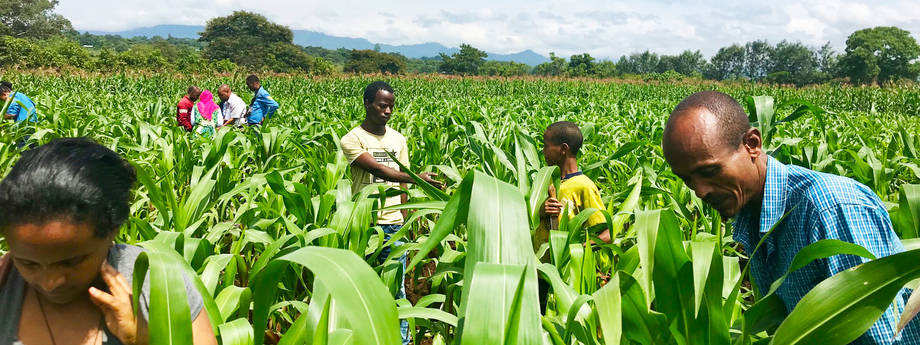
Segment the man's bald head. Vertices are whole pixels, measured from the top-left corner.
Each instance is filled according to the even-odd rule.
[[[229,98],[232,92],[230,86],[226,84],[223,84],[218,87],[218,97],[224,102],[226,102]]]
[[[670,135],[685,135],[685,133],[673,133],[676,121],[697,113],[693,110],[705,109],[714,116],[720,131],[719,135],[723,144],[732,147],[736,147],[740,145],[745,134],[751,127],[747,114],[737,101],[729,95],[716,91],[703,91],[692,94],[679,103],[671,113],[665,126],[664,136],[666,141]]]
[[[762,195],[766,170],[767,158],[762,149],[762,143],[759,131],[751,126],[746,114],[738,103],[728,95],[714,91],[704,91],[692,95],[680,102],[671,114],[665,126],[662,143],[663,154],[671,169],[698,197],[718,211],[724,219],[732,217],[749,204],[756,203]]]

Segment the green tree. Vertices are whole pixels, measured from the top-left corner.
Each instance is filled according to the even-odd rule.
[[[771,50],[770,57],[772,64],[771,68],[767,77],[767,81],[776,83],[795,84],[799,86],[823,81],[826,78],[818,71],[819,63],[817,53],[800,42],[791,42],[784,40],[779,43]]]
[[[328,73],[334,68],[331,62],[306,54],[302,49],[295,45],[288,43],[278,42],[269,47],[265,66],[274,71],[291,73],[292,72],[297,72],[323,74]]]
[[[52,12],[53,8],[58,4],[58,0],[0,0],[0,32],[0,36],[12,36],[18,38],[33,38],[42,39],[68,32],[73,31],[70,21],[62,16]]]
[[[840,61],[841,73],[850,78],[851,82],[861,84],[870,84],[876,82],[880,84],[901,78],[915,80],[920,72],[920,65],[915,61],[920,55],[920,47],[909,32],[895,27],[876,27],[856,31],[847,38],[845,54]]]
[[[764,78],[772,68],[772,63],[771,56],[773,48],[767,41],[761,40],[745,43],[744,49],[745,51],[744,76],[752,80],[759,80]]]
[[[818,70],[827,75],[832,76],[837,74],[837,67],[840,56],[834,51],[829,41],[827,42],[815,52],[818,65]]]
[[[621,57],[617,64],[618,71],[622,74],[647,74],[657,72],[660,61],[660,57],[655,53],[648,51],[641,53],[635,53]]]
[[[460,44],[460,51],[450,56],[442,53],[439,54],[443,61],[439,67],[440,72],[449,74],[472,75],[478,74],[479,69],[485,61],[488,54],[467,44]]]
[[[530,67],[528,65],[511,61],[486,61],[480,68],[480,75],[495,76],[516,76],[525,75],[530,71]]]
[[[533,73],[537,75],[548,76],[559,76],[563,75],[567,73],[568,65],[565,58],[557,57],[554,52],[550,52],[550,61],[548,62],[542,63],[536,66]]]
[[[594,67],[594,76],[600,78],[610,78],[614,77],[618,75],[618,70],[616,65],[614,62],[605,59],[598,63]]]
[[[208,43],[203,55],[210,60],[227,59],[239,65],[254,68],[264,68],[273,61],[267,54],[271,50],[280,50],[288,53],[292,51],[288,48],[279,48],[274,45],[278,43],[292,45],[293,33],[288,27],[269,22],[265,17],[255,13],[241,11],[237,11],[228,16],[214,18],[208,21],[206,27],[199,40]]]
[[[568,73],[571,76],[582,77],[592,75],[595,73],[595,67],[594,58],[587,53],[584,53],[579,55],[572,55],[569,60]]]
[[[352,50],[348,59],[343,68],[345,72],[358,73],[383,73],[398,74],[405,73],[408,69],[405,57],[399,54],[391,53],[384,53],[374,50]]]
[[[407,64],[408,72],[411,73],[424,74],[437,73],[440,65],[442,61],[439,57],[425,57],[417,59],[408,59]]]
[[[710,63],[703,74],[706,78],[720,80],[740,78],[744,76],[745,56],[745,48],[736,44],[730,45],[732,46],[720,48],[718,52],[711,58]]]
[[[671,70],[684,75],[689,76],[701,73],[706,64],[706,61],[699,50],[695,51],[685,50],[681,54],[672,56],[661,56],[658,63],[657,72],[662,73]]]

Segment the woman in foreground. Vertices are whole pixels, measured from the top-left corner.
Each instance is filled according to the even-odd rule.
[[[142,249],[134,246],[114,244],[115,237],[128,216],[131,191],[136,179],[133,167],[114,152],[90,140],[76,138],[55,140],[43,146],[25,152],[0,184],[0,233],[5,239],[10,251],[0,259],[0,344],[54,345],[75,344],[97,345],[102,344],[147,344],[147,322],[149,295],[149,281],[143,286],[139,313],[133,311],[131,282],[135,260]],[[207,313],[202,312],[202,296],[187,282],[186,287],[193,323],[194,345],[217,344]]]

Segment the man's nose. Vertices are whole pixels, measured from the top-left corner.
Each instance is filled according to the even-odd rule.
[[[706,183],[702,183],[699,181],[693,181],[690,187],[698,198],[705,200],[707,196],[711,193],[713,189]]]

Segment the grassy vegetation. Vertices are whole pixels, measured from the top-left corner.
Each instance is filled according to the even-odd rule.
[[[398,344],[398,319],[409,319],[418,343],[501,344],[649,344],[810,343],[810,339],[846,343],[846,335],[831,339],[826,327],[844,322],[824,315],[806,321],[794,313],[777,329],[785,316],[771,313],[770,298],[757,298],[743,281],[744,252],[731,240],[731,229],[668,169],[659,146],[664,118],[678,101],[696,90],[717,88],[749,103],[751,115],[770,137],[766,147],[781,161],[853,178],[871,187],[887,204],[899,235],[914,247],[920,222],[920,91],[914,86],[882,89],[824,86],[796,89],[749,84],[665,83],[650,82],[614,83],[580,80],[397,78],[389,80],[397,92],[396,113],[390,125],[408,137],[411,163],[416,171],[437,171],[448,186],[444,192],[422,186],[409,188],[411,214],[403,233],[384,243],[381,230],[372,226],[377,199],[390,192],[373,186],[352,197],[346,164],[337,140],[364,118],[360,95],[369,78],[264,77],[263,84],[282,105],[277,115],[262,129],[221,130],[212,140],[190,134],[175,126],[175,103],[190,83],[211,89],[228,82],[245,99],[249,97],[239,76],[186,79],[173,76],[62,76],[19,74],[5,76],[36,101],[42,117],[30,139],[39,144],[58,137],[90,136],[135,163],[140,179],[130,219],[117,240],[148,247],[150,266],[165,265],[173,273],[192,270],[222,344],[280,343],[285,344]],[[558,171],[544,166],[539,152],[543,128],[559,119],[577,122],[585,135],[580,167],[601,189],[614,244],[586,245],[591,239],[580,226],[591,210],[563,222],[546,247],[532,248],[530,238],[547,186],[558,182]],[[899,288],[918,276],[920,252],[914,251],[874,262],[871,273],[883,266],[898,268],[882,278]],[[7,122],[0,125],[0,175],[5,175],[20,154],[15,142],[26,130]],[[394,258],[409,251],[409,300],[393,300],[399,266]],[[152,330],[162,344],[179,343],[186,325],[167,313],[162,317],[178,327]],[[822,289],[846,293],[852,301],[866,296],[847,281],[831,279]],[[539,310],[538,279],[551,285],[547,310]],[[378,265],[380,250],[399,238],[406,242]],[[818,301],[802,308],[853,311],[847,307]],[[854,331],[875,319],[863,311],[864,320],[845,319]],[[858,252],[857,248],[812,248],[817,253]],[[886,300],[885,294],[865,297],[864,304]],[[551,262],[539,263],[538,258],[548,252]]]

